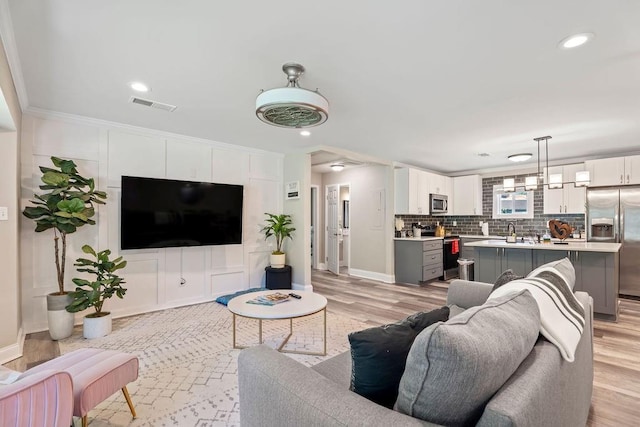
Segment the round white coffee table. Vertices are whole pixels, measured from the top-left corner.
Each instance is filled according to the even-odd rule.
[[[323,296],[312,292],[304,291],[276,290],[269,290],[249,293],[241,295],[230,300],[228,304],[228,309],[233,313],[233,348],[247,348],[236,343],[236,316],[255,319],[259,320],[259,343],[263,344],[262,327],[262,320],[290,319],[290,330],[288,335],[278,347],[277,351],[290,353],[316,355],[326,355],[326,313],[327,299]],[[312,315],[323,311],[323,352],[312,352],[289,350],[284,349],[284,347],[293,333],[293,319]],[[252,300],[259,296],[277,293],[294,293],[302,297],[298,299],[290,297],[288,301],[270,306],[247,303],[247,301]]]

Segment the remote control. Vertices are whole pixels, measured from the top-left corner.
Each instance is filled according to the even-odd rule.
[[[294,298],[299,299],[303,298],[299,295],[294,293],[290,293],[289,295]]]

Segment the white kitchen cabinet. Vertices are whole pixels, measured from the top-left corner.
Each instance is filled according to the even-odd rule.
[[[482,204],[482,178],[479,174],[452,178],[453,188],[453,205],[450,204],[450,214],[457,215],[483,215]]]
[[[633,156],[628,156],[623,159],[625,159],[624,166],[625,164],[625,169],[624,184],[640,184],[640,155]]]
[[[590,187],[622,185],[640,184],[640,155],[602,159],[586,161],[585,164],[587,169],[590,173]]]
[[[407,214],[426,215],[429,213],[428,204],[428,191],[426,188],[427,183],[426,176],[426,172],[411,168],[400,168],[394,170],[395,180],[395,214]]]
[[[425,172],[427,177],[428,187],[429,193],[443,195],[451,195],[447,192],[451,186],[450,181],[448,184],[446,180],[450,180],[451,178],[441,175],[429,172]]]
[[[439,194],[449,196],[449,205],[451,210],[452,202],[452,178],[441,175],[412,168],[399,168],[394,170],[395,184],[395,214],[404,214],[425,215],[429,215],[429,194]]]
[[[574,214],[581,214],[585,213],[585,205],[586,191],[585,187],[577,187],[572,183],[568,184],[564,184],[562,189],[551,189],[545,185],[543,190],[544,196],[543,209],[544,207],[544,214],[563,214],[567,213]],[[563,182],[574,181],[576,172],[586,169],[583,164],[573,164],[562,166],[550,167],[547,174],[545,169],[545,184],[547,177],[553,174],[562,174]]]

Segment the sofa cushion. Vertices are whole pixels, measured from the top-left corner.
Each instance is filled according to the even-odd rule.
[[[400,322],[383,326],[371,328],[349,334],[349,339],[351,346],[352,367],[351,376],[351,390],[385,407],[392,408],[397,396],[399,383],[405,368],[407,355],[415,338],[422,330],[436,322],[445,322],[450,314],[447,306],[428,312],[422,312],[415,314]]]
[[[407,358],[406,367],[400,383],[396,409],[405,414],[441,425],[451,425],[474,424],[481,415],[485,405],[507,380],[531,351],[539,334],[539,312],[535,301],[527,290],[486,302],[483,306],[473,307],[443,323],[436,324],[426,329],[416,338]]]
[[[540,333],[558,348],[563,358],[569,362],[573,362],[575,355],[576,348],[583,332],[585,325],[585,311],[583,306],[576,298],[572,290],[575,279],[575,272],[571,263],[566,259],[543,265],[532,272],[525,278],[512,281],[492,292],[488,299],[499,298],[507,293],[520,291],[524,289],[529,290],[537,302],[541,315]]]
[[[497,278],[492,289],[493,292],[501,286],[511,281],[522,278],[524,276],[519,276],[514,273],[512,269],[507,269]]]

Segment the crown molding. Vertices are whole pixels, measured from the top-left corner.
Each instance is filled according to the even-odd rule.
[[[80,124],[105,128],[108,130],[121,130],[145,136],[175,139],[208,145],[220,149],[234,151],[240,150],[252,154],[276,154],[284,157],[284,153],[268,151],[264,150],[195,137],[154,129],[125,124],[106,120],[66,113],[32,107],[28,107],[23,113],[37,118],[46,119],[51,119],[74,124]]]
[[[27,93],[15,39],[13,27],[8,0],[0,0],[0,37],[6,55],[15,89],[18,97],[18,101],[23,112],[27,109],[29,105]]]

